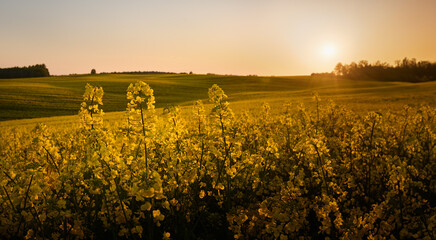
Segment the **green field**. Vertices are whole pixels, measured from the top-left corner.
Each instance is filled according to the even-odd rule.
[[[151,75],[103,74],[99,75],[83,75],[61,76],[42,78],[16,79],[0,79],[0,121],[58,116],[77,115],[86,83],[103,87],[105,93],[103,111],[108,112],[123,111],[126,107],[126,89],[130,83],[141,80],[149,84],[154,90],[157,108],[163,108],[174,105],[187,106],[200,99],[207,99],[207,89],[216,83],[225,91],[234,110],[244,110],[256,109],[263,102],[269,102],[274,109],[279,109],[283,103],[288,101],[310,103],[313,91],[318,91],[322,99],[331,99],[356,112],[379,111],[398,109],[405,105],[417,106],[421,104],[436,105],[436,82],[420,83],[355,81],[357,80],[342,80],[305,76],[281,77],[232,76],[216,75],[187,75],[181,74],[165,75],[161,74]]]
[[[307,77],[255,77],[200,75],[99,75],[95,76],[76,76],[2,81],[2,117],[9,120],[0,123],[0,238],[101,239],[203,239],[385,239],[392,236],[396,239],[433,239],[436,234],[436,107],[436,83],[412,83],[357,81]],[[32,119],[15,119],[20,117],[41,117]],[[126,107],[126,93],[131,102]],[[154,94],[157,108],[154,112]]]

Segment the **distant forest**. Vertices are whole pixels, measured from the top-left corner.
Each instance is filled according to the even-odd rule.
[[[45,65],[46,64],[38,64],[33,66],[23,67],[2,68],[0,68],[0,78],[22,78],[41,77],[46,77],[50,76],[49,71]]]
[[[393,81],[416,82],[436,81],[436,62],[422,61],[417,61],[413,58],[411,59],[405,58],[402,60],[397,60],[394,66],[387,63],[382,63],[378,61],[372,64],[365,60],[360,61],[357,63],[353,62],[350,64],[346,64],[338,63],[330,75],[338,76],[350,79],[372,80],[385,81]],[[318,73],[313,75],[319,75]]]
[[[100,74],[178,74],[174,72],[170,72],[154,71],[130,71],[118,72],[114,71],[116,72],[103,72]],[[180,73],[183,74],[187,74],[185,73]]]

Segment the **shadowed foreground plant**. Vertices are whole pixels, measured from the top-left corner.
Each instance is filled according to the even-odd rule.
[[[87,84],[79,115],[81,124],[73,127],[51,128],[41,124],[32,130],[0,128],[0,238],[55,239],[233,239],[436,239],[436,109],[431,107],[407,108],[400,112],[369,113],[361,117],[331,102],[324,102],[315,94],[315,108],[308,108],[300,104],[286,104],[281,113],[273,114],[266,102],[254,112],[233,113],[224,91],[217,85],[213,85],[208,91],[213,110],[207,112],[201,101],[194,104],[191,116],[178,107],[169,107],[160,115],[154,112],[154,92],[145,82],[135,82],[128,87],[126,117],[122,124],[108,124],[102,119],[103,89]]]

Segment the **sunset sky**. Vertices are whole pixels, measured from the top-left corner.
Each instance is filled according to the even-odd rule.
[[[0,68],[31,65],[45,63],[53,75],[77,73],[89,73],[93,67],[99,72],[126,71],[160,71],[226,74],[289,75],[300,75],[315,72],[330,72],[338,62],[347,63],[364,59],[373,62],[379,60],[391,63],[405,57],[436,61],[436,0],[308,0],[213,0],[77,0],[71,1],[49,0],[0,0]]]

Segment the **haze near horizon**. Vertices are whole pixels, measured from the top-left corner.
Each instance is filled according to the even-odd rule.
[[[283,0],[265,1],[256,0],[228,1],[203,1],[197,0],[165,1],[113,1],[62,1],[44,0],[40,1],[4,0],[0,4],[0,27],[2,34],[0,41],[0,68],[45,63],[53,75],[89,73],[93,67],[98,72],[127,71],[162,71],[227,74],[288,75],[303,75],[315,72],[330,72],[338,62],[347,63],[364,59],[373,62],[378,60],[390,63],[406,57],[432,61],[436,61],[436,1],[426,0],[347,1],[343,0],[319,1],[287,1]]]

